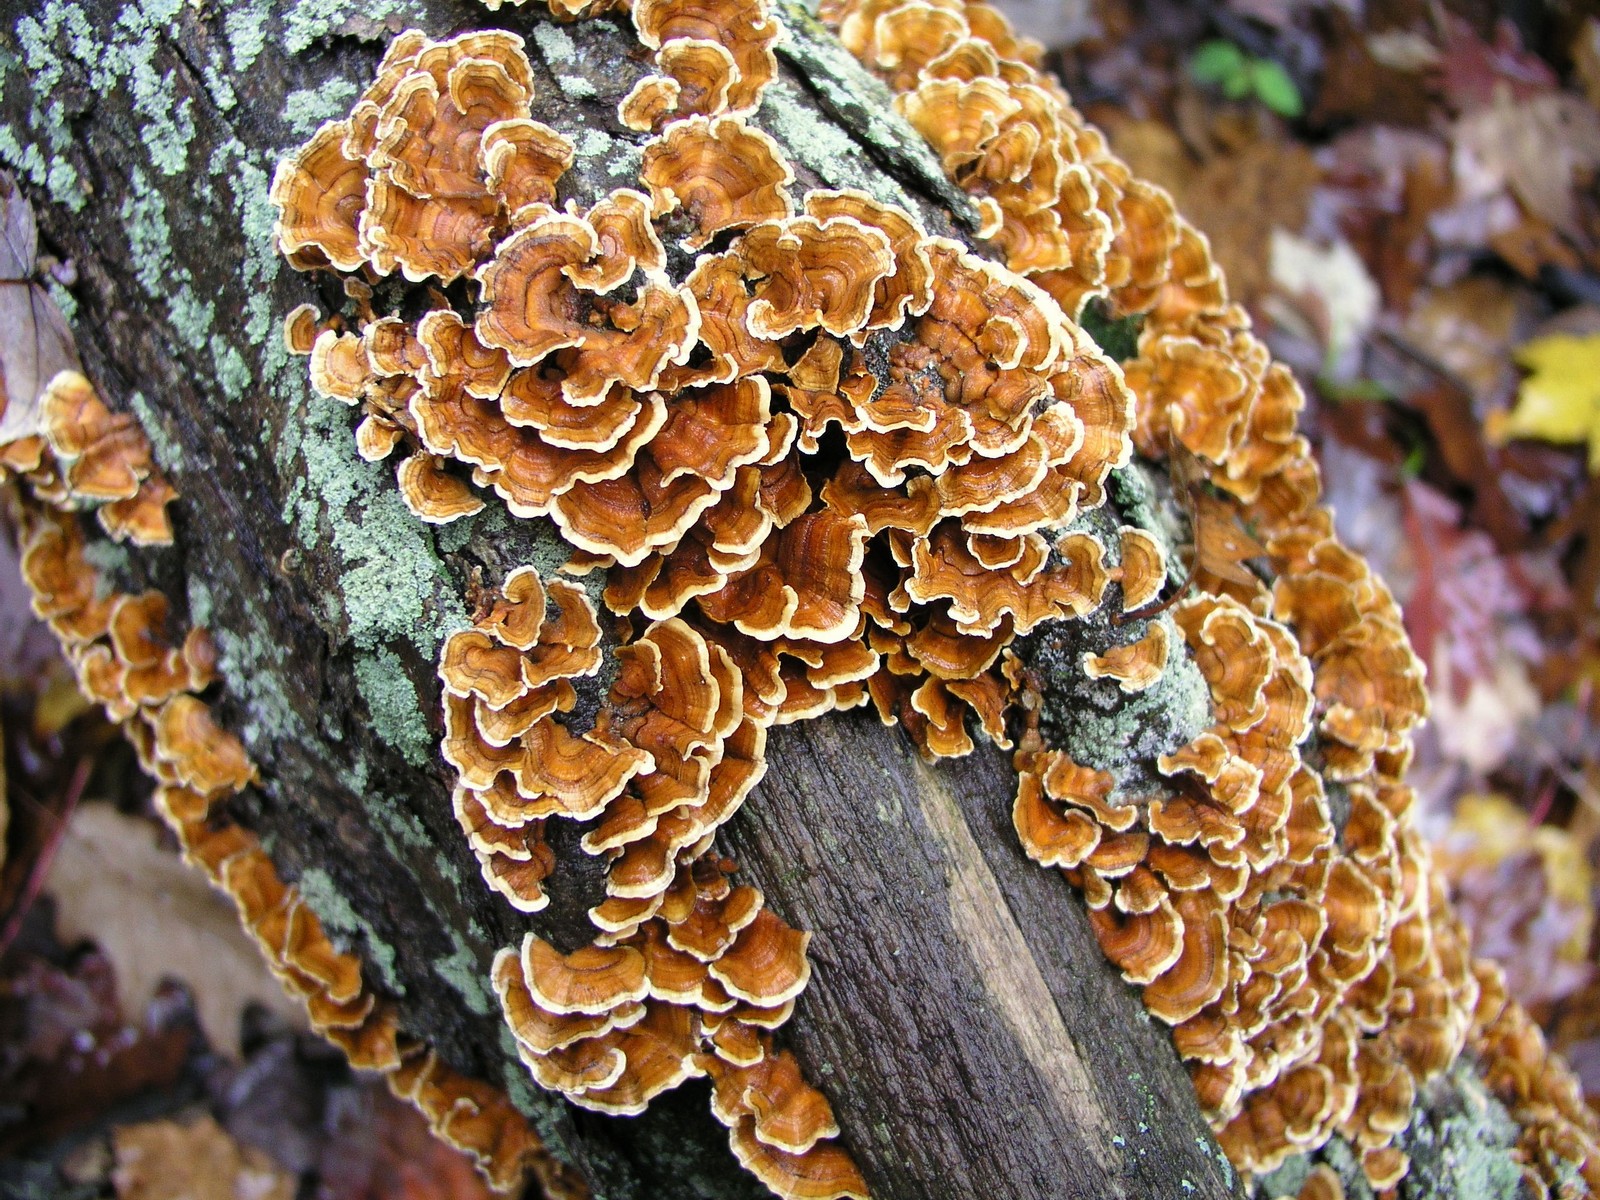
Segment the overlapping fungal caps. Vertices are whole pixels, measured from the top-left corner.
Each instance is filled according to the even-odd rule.
[[[69,369],[48,381],[39,400],[36,431],[13,439],[0,448],[0,466],[21,477],[43,501],[69,510],[93,510],[102,528],[116,540],[140,546],[169,545],[173,533],[165,508],[176,494],[151,458],[149,444],[130,414],[112,414],[83,375]]]
[[[1392,1139],[1406,1127],[1418,1085],[1454,1060],[1468,1038],[1499,1067],[1496,1083],[1528,1129],[1520,1151],[1541,1188],[1595,1167],[1593,1118],[1567,1094],[1561,1073],[1535,1079],[1548,1059],[1524,1013],[1487,984],[1493,969],[1475,966],[1414,823],[1414,797],[1403,781],[1414,729],[1427,711],[1421,672],[1388,589],[1336,538],[1308,446],[1295,427],[1303,399],[1288,369],[1273,361],[1227,293],[1204,236],[1174,214],[1169,198],[1132,177],[991,7],[954,0],[832,0],[822,10],[847,46],[896,90],[898,107],[940,153],[949,175],[978,199],[988,237],[1009,266],[1050,292],[1069,314],[1098,297],[1112,315],[1141,317],[1137,355],[1123,365],[1136,401],[1135,446],[1145,460],[1169,460],[1196,516],[1196,536],[1257,543],[1265,570],[1243,570],[1223,555],[1197,555],[1194,599],[1176,608],[1177,627],[1211,689],[1216,724],[1156,764],[1172,786],[1157,797],[1127,793],[1114,776],[1080,766],[1042,741],[1020,662],[1009,676],[1023,683],[1029,724],[1018,744],[1017,830],[1033,857],[1064,870],[1083,888],[1106,951],[1169,1023],[1230,1159],[1245,1172],[1263,1171],[1338,1134],[1356,1144],[1373,1187],[1394,1187],[1408,1166]],[[1117,577],[1131,618],[1159,599],[1166,573],[1149,535],[1125,530]],[[1126,645],[1083,664],[1132,691],[1158,673],[1163,641],[1155,621]],[[1308,1183],[1308,1196],[1339,1194],[1325,1170]]]
[[[31,593],[33,610],[56,634],[85,694],[122,725],[145,770],[159,782],[154,803],[177,837],[185,857],[230,896],[286,991],[304,1001],[312,1028],[344,1051],[354,1067],[383,1072],[394,1091],[417,1104],[437,1134],[472,1157],[493,1186],[508,1193],[519,1187],[531,1168],[561,1196],[564,1179],[521,1114],[495,1089],[450,1070],[425,1046],[398,1033],[395,1007],[363,982],[359,957],[337,950],[295,885],[283,883],[256,837],[227,817],[222,802],[257,780],[257,771],[240,740],[217,724],[204,698],[217,681],[215,648],[205,628],[180,629],[165,595],[152,589],[133,595],[114,590],[91,563],[81,509],[92,506],[105,532],[138,545],[165,545],[173,539],[164,507],[177,495],[152,462],[148,439],[131,417],[111,413],[83,375],[64,371],[47,385],[39,408],[39,431],[0,446],[6,477],[15,480],[23,578]]]
[[[1538,1026],[1520,1006],[1507,1000],[1503,974],[1496,965],[1480,961],[1473,967],[1481,987],[1469,1045],[1483,1064],[1485,1081],[1523,1129],[1518,1147],[1528,1194],[1539,1198],[1577,1194],[1571,1175],[1573,1166],[1580,1165],[1582,1185],[1592,1194],[1600,1191],[1600,1119],[1583,1098],[1581,1087],[1568,1065],[1550,1050]]]
[[[984,222],[980,232],[1010,269],[1030,277],[1074,317],[1090,297],[1108,297],[1117,309],[1140,312],[1175,270],[1175,259],[1197,235],[1175,216],[1171,200],[1161,189],[1137,178],[1108,150],[1101,134],[1081,120],[1058,83],[1038,69],[1041,47],[1014,34],[992,6],[960,0],[825,0],[821,11],[847,48],[895,89],[897,110],[933,145],[950,177],[976,198]]]
[[[547,823],[577,822],[582,852],[606,861],[606,898],[593,908],[594,942],[563,957],[536,939],[502,954],[494,981],[533,1078],[591,1108],[630,1113],[690,1076],[711,1074],[735,1154],[781,1196],[865,1195],[822,1099],[770,1040],[808,976],[805,943],[748,885],[733,887],[711,849],[715,834],[762,776],[767,728],[869,703],[935,756],[971,750],[965,716],[1005,742],[1002,650],[1021,632],[1095,609],[1110,578],[1101,541],[1071,523],[1103,500],[1106,474],[1129,457],[1132,401],[1119,372],[1045,290],[863,192],[801,188],[781,147],[748,118],[773,72],[779,26],[763,6],[665,0],[634,5],[631,16],[658,69],[622,102],[620,121],[640,134],[639,186],[575,196],[570,139],[529,119],[529,69],[518,37],[483,31],[442,42],[401,34],[349,118],[328,124],[280,168],[273,190],[283,251],[297,267],[342,273],[353,307],[328,319],[300,308],[284,327],[319,393],[363,410],[356,442],[371,460],[404,452],[396,479],[412,512],[439,523],[473,512],[491,492],[518,519],[549,518],[573,551],[564,579],[513,570],[441,652],[446,758],[459,775],[453,805],[491,888],[531,915],[562,882]],[[540,972],[557,974],[617,989],[574,1003],[545,988]],[[1151,661],[1107,666],[1134,678],[1160,668]],[[421,283],[400,302],[380,278]]]

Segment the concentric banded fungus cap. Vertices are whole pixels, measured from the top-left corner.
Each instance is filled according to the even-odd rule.
[[[794,181],[793,170],[772,138],[735,117],[709,118],[694,116],[668,124],[660,138],[646,146],[641,175],[652,197],[653,215],[658,219],[681,210],[693,229],[682,240],[691,249],[701,249],[720,231],[792,216],[794,206],[787,189]]]
[[[794,930],[769,910],[763,909],[750,924],[740,931],[732,947],[710,965],[710,974],[736,998],[761,1007],[773,1007],[798,996],[809,980],[811,968],[806,953],[812,934]]]
[[[553,1014],[601,1014],[644,999],[648,992],[644,960],[637,950],[627,947],[583,947],[565,956],[531,933],[525,936],[521,952],[525,984],[535,1003]]]
[[[765,1144],[755,1136],[753,1116],[741,1119],[730,1135],[730,1143],[737,1159],[776,1195],[784,1200],[868,1200],[868,1187],[848,1153],[831,1142],[821,1142],[803,1155],[794,1155]]]
[[[278,165],[269,197],[279,210],[278,237],[283,254],[301,270],[327,265],[343,271],[357,270],[366,259],[359,246],[358,224],[366,204],[368,173],[364,160],[347,156],[344,148],[349,129],[348,122],[338,121],[325,124],[301,149]]]

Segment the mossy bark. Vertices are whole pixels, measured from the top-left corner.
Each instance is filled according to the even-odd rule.
[[[539,78],[537,114],[575,140],[579,192],[635,181],[638,141],[615,123],[615,101],[646,68],[625,25],[601,20],[557,27],[528,12],[433,0],[240,0],[228,7],[163,0],[0,0],[0,160],[18,173],[38,211],[46,251],[77,266],[77,283],[62,292],[88,373],[113,407],[137,413],[178,490],[176,546],[121,559],[119,587],[158,586],[218,639],[225,683],[216,708],[259,762],[263,783],[234,801],[236,817],[261,834],[283,876],[298,880],[327,925],[401,1007],[405,1030],[428,1038],[455,1067],[503,1083],[560,1157],[612,1200],[765,1195],[734,1163],[696,1083],[633,1119],[599,1118],[537,1090],[517,1062],[487,983],[492,955],[530,926],[488,892],[449,810],[434,667],[442,637],[465,624],[468,581],[530,561],[552,569],[563,557],[549,527],[511,520],[497,507],[441,530],[417,522],[398,501],[391,468],[356,456],[348,410],[309,394],[303,360],[290,360],[278,334],[283,315],[308,299],[329,312],[346,303],[334,280],[292,272],[276,255],[267,189],[276,160],[324,119],[345,113],[394,31],[413,26],[437,36],[479,25],[522,32]],[[1078,899],[1064,881],[1026,861],[1010,827],[1011,767],[992,747],[953,764],[923,765],[899,734],[858,713],[774,731],[769,776],[725,832],[725,846],[789,922],[814,930],[814,978],[785,1037],[836,1108],[849,1146],[881,1200],[933,1197],[1224,1197],[1241,1189],[1209,1134],[1167,1035],[1099,953]],[[932,228],[962,237],[974,214],[871,82],[798,6],[783,7],[792,36],[759,120],[795,157],[803,183],[864,188],[918,209]],[[1104,688],[1081,681],[1058,712],[1087,714],[1063,734],[1107,762],[1150,739],[1181,743],[1195,720],[1182,690],[1130,723]],[[564,866],[560,902],[530,923],[548,937],[572,942],[591,879]],[[1035,651],[1074,675],[1076,654],[1131,636],[1102,621]],[[1146,484],[1129,475],[1100,523],[1155,521]]]

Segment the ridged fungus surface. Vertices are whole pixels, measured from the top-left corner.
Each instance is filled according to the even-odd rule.
[[[1025,696],[1016,825],[1029,852],[1082,887],[1104,948],[1172,1032],[1223,1147],[1242,1172],[1260,1173],[1339,1134],[1355,1146],[1374,1189],[1395,1187],[1409,1164],[1393,1139],[1406,1128],[1418,1089],[1469,1046],[1525,1132],[1518,1150],[1533,1194],[1544,1195],[1578,1173],[1589,1190],[1600,1184],[1599,1125],[1491,966],[1475,963],[1415,825],[1415,796],[1404,781],[1414,729],[1427,712],[1421,672],[1388,589],[1336,536],[1297,417],[1303,399],[1288,369],[1273,360],[1227,292],[1203,235],[1174,213],[1168,196],[1131,175],[1038,64],[1038,48],[1015,38],[990,7],[953,0],[824,0],[824,15],[849,49],[893,88],[897,104],[987,216],[983,237],[1006,265],[1044,289],[1073,317],[1093,298],[1112,315],[1139,319],[1138,352],[1121,366],[1135,399],[1134,447],[1144,461],[1171,461],[1174,478],[1199,475],[1201,517],[1247,538],[1264,570],[1243,570],[1226,556],[1198,556],[1189,598],[1171,608],[1178,633],[1211,692],[1214,725],[1156,759],[1162,787],[1081,766],[1042,738],[1037,713],[1048,697]],[[1124,610],[1135,617],[1163,591],[1160,547],[1140,531],[1124,531],[1120,567]],[[1135,639],[1084,664],[1129,690],[1160,669],[1159,625],[1138,623]],[[1318,1167],[1303,1196],[1341,1195],[1333,1173]]]
[[[605,863],[606,898],[592,908],[593,942],[564,955],[532,933],[497,959],[494,986],[531,1077],[583,1107],[629,1115],[689,1077],[709,1076],[735,1155],[781,1196],[865,1196],[826,1101],[774,1040],[810,976],[807,942],[714,852],[715,836],[762,776],[770,727],[864,704],[908,728],[931,756],[970,750],[966,716],[1004,740],[1003,647],[1020,632],[1095,609],[1110,580],[1105,545],[1071,521],[1103,500],[1107,472],[1128,460],[1134,408],[1119,371],[1046,291],[862,192],[800,188],[782,146],[748,120],[773,74],[779,27],[762,6],[666,2],[636,5],[631,16],[658,69],[622,100],[619,121],[642,135],[638,183],[593,196],[570,194],[571,138],[540,125],[535,160],[512,164],[533,110],[522,40],[512,34],[471,33],[443,42],[402,34],[347,119],[330,123],[281,167],[273,187],[283,251],[299,266],[432,283],[394,313],[325,321],[297,310],[285,328],[321,393],[362,410],[362,453],[402,456],[396,473],[408,506],[426,521],[450,521],[496,495],[516,518],[550,518],[572,550],[564,578],[516,568],[441,651],[446,759],[458,774],[453,808],[490,886],[521,912],[538,913],[562,878],[548,823],[577,822],[581,851]],[[1159,634],[1105,666],[1136,688],[1158,676],[1168,648]]]
[[[436,1134],[471,1157],[494,1188],[512,1192],[531,1171],[555,1198],[580,1195],[503,1093],[448,1067],[424,1043],[399,1031],[395,1005],[363,980],[360,958],[336,949],[296,885],[283,882],[257,837],[231,819],[224,802],[257,782],[257,770],[240,739],[216,724],[208,699],[222,687],[213,640],[202,626],[182,627],[163,592],[119,593],[91,560],[92,535],[79,513],[92,508],[105,534],[143,546],[170,545],[172,536],[166,508],[178,495],[153,464],[149,440],[132,416],[111,413],[87,378],[66,370],[47,383],[38,406],[37,429],[0,446],[0,461],[17,486],[11,490],[21,539],[22,571],[35,614],[56,634],[86,696],[99,703],[130,739],[145,771],[157,781],[154,804],[175,835],[186,859],[230,897],[284,989],[304,1002],[312,1028],[344,1051],[354,1067],[381,1072],[393,1091],[419,1108]]]

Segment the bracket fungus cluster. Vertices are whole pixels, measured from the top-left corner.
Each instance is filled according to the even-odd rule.
[[[1004,740],[1002,648],[1021,631],[1095,608],[1109,580],[1103,544],[1068,523],[1103,500],[1105,475],[1128,458],[1133,411],[1119,372],[1045,291],[864,192],[801,188],[779,143],[748,119],[773,73],[778,24],[757,4],[725,14],[673,0],[633,8],[632,20],[660,70],[623,99],[618,121],[643,135],[638,184],[593,197],[569,194],[572,140],[532,121],[526,86],[466,92],[464,79],[527,80],[521,39],[484,31],[441,42],[402,34],[347,120],[329,123],[281,167],[273,187],[283,249],[297,266],[339,270],[359,302],[352,318],[296,311],[285,330],[321,394],[361,407],[360,452],[374,459],[404,450],[396,480],[416,515],[440,523],[476,511],[493,492],[516,518],[550,518],[571,549],[567,580],[519,567],[442,650],[446,760],[456,769],[455,812],[491,887],[522,912],[539,912],[563,870],[545,834],[550,820],[579,823],[581,851],[606,863],[606,898],[592,909],[593,943],[564,955],[532,934],[497,960],[494,984],[533,1079],[588,1108],[630,1114],[690,1076],[708,1076],[737,1157],[782,1196],[866,1195],[825,1101],[772,1039],[809,976],[806,942],[714,853],[714,837],[761,777],[769,727],[869,703],[935,755],[970,750],[965,715]],[[416,281],[432,261],[431,285],[380,316],[370,298],[384,276]]]
[[[1475,965],[1415,826],[1413,794],[1404,781],[1412,731],[1427,711],[1421,673],[1388,590],[1336,537],[1297,418],[1303,400],[1288,369],[1274,362],[1228,294],[1205,241],[1158,190],[1135,180],[1038,66],[1036,49],[1014,38],[988,7],[953,0],[839,0],[823,7],[845,44],[896,91],[896,102],[987,216],[982,235],[1006,264],[1048,290],[1072,316],[1091,298],[1141,323],[1136,355],[1122,365],[1137,408],[1132,440],[1141,458],[1198,464],[1210,518],[1248,531],[1267,568],[1259,574],[1197,562],[1195,597],[1175,608],[1176,624],[1211,693],[1214,725],[1157,758],[1161,792],[1080,765],[1040,736],[1040,695],[1024,695],[1016,824],[1030,854],[1082,887],[1103,947],[1173,1033],[1225,1150],[1243,1172],[1262,1172],[1339,1134],[1355,1145],[1374,1188],[1394,1187],[1408,1167],[1393,1139],[1407,1126],[1418,1087],[1471,1044],[1527,1132],[1519,1151],[1538,1195],[1576,1169],[1591,1188],[1600,1182],[1599,1128],[1518,1007],[1483,982],[1493,970]],[[1149,623],[1137,638],[1084,664],[1131,690],[1148,684],[1170,650]],[[1123,607],[1132,613],[1158,594],[1165,572],[1124,538]],[[1327,1195],[1326,1172],[1307,1183],[1308,1194]],[[1134,562],[1152,590],[1127,586]],[[1550,1083],[1534,1083],[1526,1067],[1539,1061]]]
[[[1390,593],[1336,537],[1297,418],[1303,397],[1230,302],[1204,237],[1117,159],[991,7],[961,0],[831,0],[822,12],[977,204],[988,259],[866,193],[810,187],[758,120],[783,30],[764,4],[639,0],[628,14],[656,69],[621,100],[617,123],[639,136],[638,186],[578,195],[572,137],[537,121],[521,39],[509,33],[398,37],[348,118],[328,124],[282,166],[272,188],[282,249],[296,266],[343,274],[353,314],[293,313],[285,333],[321,394],[361,408],[360,453],[376,461],[404,449],[396,480],[413,513],[439,523],[478,511],[492,492],[516,518],[552,520],[571,551],[561,578],[516,568],[442,650],[446,759],[457,772],[454,809],[492,888],[525,914],[541,910],[564,870],[546,835],[549,821],[573,821],[607,877],[590,944],[564,954],[531,932],[497,959],[493,983],[532,1078],[589,1109],[632,1114],[688,1077],[708,1075],[736,1155],[780,1196],[865,1196],[827,1103],[774,1040],[809,975],[805,942],[715,850],[715,836],[762,776],[768,728],[869,703],[933,757],[969,752],[974,728],[1016,753],[1015,827],[1028,853],[1081,888],[1103,949],[1169,1025],[1223,1146],[1242,1172],[1260,1173],[1339,1134],[1355,1145],[1374,1187],[1393,1187],[1408,1167],[1396,1144],[1420,1085],[1472,1045],[1492,1048],[1510,1101],[1529,1117],[1528,1179],[1542,1189],[1566,1162],[1599,1174],[1594,1121],[1526,1067],[1544,1059],[1509,1004],[1492,1004],[1417,832],[1404,770],[1427,697]],[[1124,775],[1082,765],[1051,739],[1050,696],[1027,635],[1096,612],[1115,582],[1128,637],[1082,658],[1081,671],[1130,695],[1155,687],[1180,660],[1200,673],[1212,723]],[[1136,452],[1147,460],[1179,459],[1209,522],[1233,529],[1263,567],[1199,558],[1190,597],[1158,616],[1169,556],[1152,531],[1124,525],[1113,546],[1079,517],[1104,503],[1106,476]],[[1090,300],[1141,325],[1136,356],[1113,365],[1076,323]],[[413,286],[379,314],[373,287],[396,277]],[[561,20],[614,6],[556,3]]]
[[[428,1046],[398,1031],[396,1006],[363,980],[361,958],[336,948],[296,885],[283,882],[257,837],[231,818],[227,800],[258,782],[258,772],[241,740],[218,725],[206,696],[218,690],[217,655],[208,631],[197,625],[184,629],[161,590],[123,593],[93,564],[83,511],[92,508],[104,533],[142,547],[162,547],[174,541],[166,508],[178,495],[153,463],[149,440],[131,415],[111,413],[85,376],[64,370],[44,387],[31,431],[0,446],[21,540],[21,567],[34,612],[56,635],[86,697],[101,704],[130,740],[145,771],[157,781],[154,804],[173,832],[187,861],[203,869],[216,887],[228,894],[282,986],[305,1004],[311,1027],[343,1050],[356,1067],[382,1072],[393,1092],[416,1105],[437,1135],[473,1157],[493,1186],[510,1191],[532,1170],[548,1184],[550,1196],[564,1195],[563,1175],[522,1117],[500,1091],[449,1068]]]

